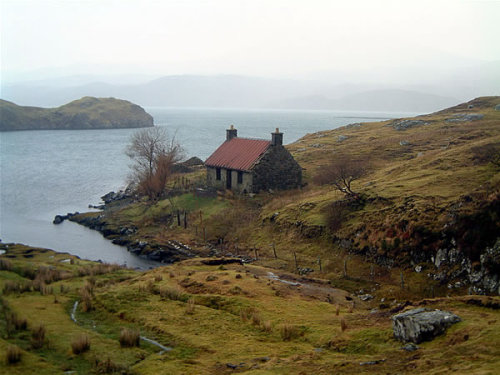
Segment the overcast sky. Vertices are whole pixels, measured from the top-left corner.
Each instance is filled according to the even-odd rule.
[[[70,74],[93,73],[103,74],[124,73],[166,75],[175,74],[240,74],[270,77],[308,77],[321,72],[366,70],[375,67],[415,66],[444,68],[500,60],[500,1],[434,0],[396,1],[272,0],[205,0],[160,1],[144,0],[82,0],[76,1],[64,0],[1,0],[1,65],[3,79],[21,78],[30,72]]]

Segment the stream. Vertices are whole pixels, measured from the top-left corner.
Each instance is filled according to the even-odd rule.
[[[166,352],[170,351],[173,349],[171,347],[167,347],[163,345],[152,339],[148,338],[144,336],[140,336],[140,339],[161,349],[161,351],[157,354],[162,354]],[[79,303],[78,299],[74,304],[70,315],[71,319],[77,324],[79,324],[76,318],[76,311]],[[96,329],[96,325],[94,323],[93,327],[94,331]]]

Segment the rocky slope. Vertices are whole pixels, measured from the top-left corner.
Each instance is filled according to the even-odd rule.
[[[50,130],[97,129],[132,128],[153,127],[153,118],[143,108],[130,102],[113,98],[104,98],[85,97],[56,108],[43,108],[19,106],[8,101],[0,100],[0,131],[27,130]]]

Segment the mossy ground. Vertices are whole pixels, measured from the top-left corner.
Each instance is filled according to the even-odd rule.
[[[11,244],[0,258],[10,262],[12,271],[0,270],[0,286],[3,290],[2,307],[28,320],[28,329],[7,332],[6,324],[0,325],[2,354],[10,343],[17,345],[23,350],[21,362],[7,366],[4,357],[0,365],[0,372],[12,374],[54,374],[72,371],[79,374],[112,372],[101,364],[109,360],[118,371],[140,374],[271,374],[436,373],[494,374],[499,363],[500,353],[499,345],[500,313],[496,310],[467,303],[468,298],[499,303],[500,299],[491,297],[457,297],[426,300],[412,304],[451,311],[461,316],[462,322],[450,328],[447,333],[431,342],[421,344],[419,350],[411,353],[401,350],[402,344],[392,338],[389,308],[396,306],[389,300],[386,308],[379,308],[380,299],[364,302],[324,281],[305,281],[294,275],[252,265],[229,264],[222,266],[206,266],[201,258],[142,272],[113,267],[106,272],[100,265],[78,259],[69,255]],[[4,285],[10,281],[30,281],[20,275],[25,266],[37,270],[44,267],[63,272],[63,279],[46,284],[51,291],[7,292]],[[142,341],[140,347],[122,348],[118,340],[122,327],[138,328],[143,335],[173,349],[163,353],[156,347]],[[76,312],[77,324],[71,320],[70,315],[74,302],[81,299],[79,291],[87,282],[93,285],[92,310],[85,312],[79,307]],[[91,340],[90,350],[78,355],[72,354],[70,345],[73,337],[85,332]],[[46,327],[46,343],[41,349],[33,349],[30,343],[32,328],[41,323]],[[297,286],[268,278],[272,270],[285,280],[303,283]],[[370,361],[381,361],[372,365],[359,365]],[[341,329],[341,319],[345,322],[346,330]]]

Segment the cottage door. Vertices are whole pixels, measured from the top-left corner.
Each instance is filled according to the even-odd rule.
[[[227,189],[231,189],[232,185],[232,179],[231,181],[232,171],[228,169],[226,172],[226,187]]]

